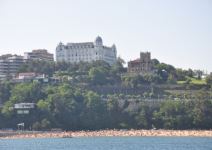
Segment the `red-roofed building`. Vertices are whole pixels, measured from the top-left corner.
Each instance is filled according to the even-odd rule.
[[[35,78],[37,74],[34,72],[26,72],[22,73],[19,73],[17,78],[20,79],[31,79]]]
[[[128,73],[134,73],[138,74],[151,73],[152,71],[151,55],[151,53],[149,52],[141,52],[140,54],[140,58],[136,59],[137,60],[129,61],[128,64]]]

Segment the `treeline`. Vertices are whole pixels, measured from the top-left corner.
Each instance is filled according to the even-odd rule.
[[[149,74],[136,75],[134,74],[127,74],[127,68],[123,67],[125,63],[123,59],[118,58],[116,63],[111,66],[103,61],[95,61],[91,63],[82,62],[75,64],[64,62],[55,62],[35,61],[31,61],[21,66],[17,73],[20,72],[33,72],[45,74],[51,77],[53,76],[61,78],[64,80],[72,79],[72,82],[79,83],[85,83],[91,85],[120,85],[130,87],[138,87],[143,85],[158,84],[178,84],[179,81],[185,84],[196,84],[196,82],[203,84],[211,84],[212,79],[212,75],[209,75],[206,80],[202,80],[203,72],[199,70],[195,71],[191,69],[185,70],[179,68],[175,68],[174,66],[160,62],[156,59],[152,59],[152,67],[153,73]],[[192,80],[196,80],[193,83]]]
[[[134,99],[134,101],[129,101],[124,95],[120,96],[116,95],[108,95],[106,100],[103,100],[101,95],[98,95],[97,93],[76,87],[74,87],[69,84],[65,83],[57,85],[45,85],[38,83],[23,83],[9,86],[10,92],[0,94],[5,94],[4,97],[8,99],[1,110],[0,117],[0,128],[12,128],[16,129],[18,123],[24,122],[27,129],[40,130],[45,130],[55,128],[60,128],[66,130],[86,130],[109,129],[128,129],[132,128],[137,129],[150,129],[154,128],[173,129],[212,129],[212,100],[204,99],[200,94],[199,99],[187,101],[175,100],[170,100],[168,99],[158,103],[141,101]],[[13,108],[14,104],[23,102],[28,103],[36,103],[37,108],[30,110],[30,114],[26,115],[17,114],[17,110]],[[203,92],[202,96],[204,96]]]

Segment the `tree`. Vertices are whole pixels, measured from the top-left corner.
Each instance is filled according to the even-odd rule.
[[[191,77],[191,79],[194,75],[194,73],[192,69],[188,69],[187,73],[186,71],[187,76]]]
[[[146,111],[147,110],[143,109],[135,116],[135,119],[139,128],[143,128],[147,129],[149,125],[147,118],[149,118],[147,115]]]
[[[160,60],[154,59],[151,60],[154,70],[156,68],[158,68],[156,66],[161,63],[158,61]]]
[[[62,128],[65,129],[76,129],[77,127],[77,116],[79,115],[77,110],[78,104],[75,99],[74,92],[70,85],[66,84],[61,84],[63,85],[58,86],[55,93],[51,94],[49,94],[47,99],[46,100],[48,104],[46,105],[49,105],[48,108],[50,111],[51,117],[53,118],[53,122],[55,122],[56,127]],[[46,103],[42,104],[43,102],[41,101],[39,105],[39,108],[45,107]]]
[[[45,120],[44,118],[41,122],[41,128],[44,129],[49,129],[50,127],[50,121],[49,120],[45,118]]]
[[[11,91],[11,95],[10,100],[13,104],[23,102],[32,102],[36,103],[39,99],[41,99],[45,96],[43,91],[42,89],[42,85],[39,83],[23,83],[15,85],[13,89]]]
[[[191,112],[193,119],[193,125],[194,127],[202,129],[202,128],[207,129],[211,129],[212,123],[212,101],[210,100],[204,100],[198,99],[200,100],[197,100],[193,107],[193,108]]]
[[[45,110],[45,111],[49,110],[49,103],[48,102],[43,100],[39,100],[37,104],[37,108],[41,110]]]
[[[45,74],[49,76],[52,76],[55,70],[55,66],[54,62],[44,61],[34,60],[36,61],[30,61],[26,63],[25,63],[19,68],[18,73],[23,72],[33,72],[38,73]]]
[[[101,67],[95,67],[94,69],[94,67],[90,69],[89,72],[89,77],[92,83],[92,84],[97,85],[103,85],[107,83],[107,77],[106,79],[107,75],[107,72],[105,68]]]
[[[197,75],[197,79],[200,80],[202,79],[203,71],[199,70],[196,70],[195,73]]]
[[[171,75],[176,76],[176,70],[174,66],[163,63],[159,63],[161,64],[157,64],[156,67],[158,74],[159,75],[161,76],[164,82],[166,82],[170,74],[173,74]]]
[[[91,91],[88,91],[85,96],[85,101],[87,108],[89,108],[91,110],[98,110],[101,103],[101,100],[99,95],[98,94]]]
[[[176,80],[174,76],[171,74],[168,76],[167,82],[171,84],[176,84]]]
[[[13,107],[13,103],[11,101],[7,101],[4,105],[1,111],[1,112],[5,117],[9,118],[14,114]]]
[[[0,104],[2,104],[9,100],[11,93],[12,84],[8,82],[4,82],[0,84]]]
[[[184,70],[180,69],[176,69],[176,77],[178,81],[182,81],[186,80],[186,75]]]
[[[96,129],[100,129],[105,127],[106,125],[105,119],[106,113],[106,109],[105,105],[101,100],[100,96],[96,93],[91,91],[87,91],[84,96],[85,100],[84,99],[85,107],[83,113],[80,115],[82,116],[81,119],[82,126],[87,128],[88,129],[92,129],[92,130]]]
[[[177,101],[165,101],[167,102],[163,102],[160,106],[159,111],[155,111],[153,115],[153,118],[154,124],[157,128],[174,129],[185,129],[190,128],[192,122],[189,116],[186,111],[188,109],[184,107],[186,106],[183,102]]]
[[[208,75],[206,78],[206,82],[208,85],[212,85],[212,74]]]
[[[119,106],[118,97],[114,95],[110,95],[108,96],[107,105],[107,115],[108,119],[107,126],[110,128],[115,128],[113,127],[117,128],[119,127],[119,123],[120,123],[122,119],[122,115],[121,108]]]
[[[112,73],[117,74],[124,73],[126,71],[124,67],[124,65],[126,62],[120,57],[118,57],[116,63],[112,65],[111,69],[112,71]]]

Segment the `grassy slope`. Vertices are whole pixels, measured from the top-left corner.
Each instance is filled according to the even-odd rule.
[[[202,85],[206,85],[206,83],[205,79],[203,79],[199,80],[195,78],[188,77],[186,78],[191,80],[191,82],[189,83],[193,84]],[[186,83],[186,81],[177,81],[178,84],[182,84]]]

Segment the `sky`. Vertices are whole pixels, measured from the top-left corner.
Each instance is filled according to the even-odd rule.
[[[179,68],[188,69],[188,68],[206,70],[212,73],[212,0],[0,0],[0,55],[9,53],[22,55],[26,52],[36,49],[44,48],[50,52],[55,54],[55,48],[60,41],[65,44],[69,42],[93,42],[98,35],[102,37],[104,45],[110,46],[114,43],[116,44],[118,56],[122,57],[126,62],[138,58],[141,51],[148,51],[152,53],[152,58],[156,58],[161,62],[167,63]]]

